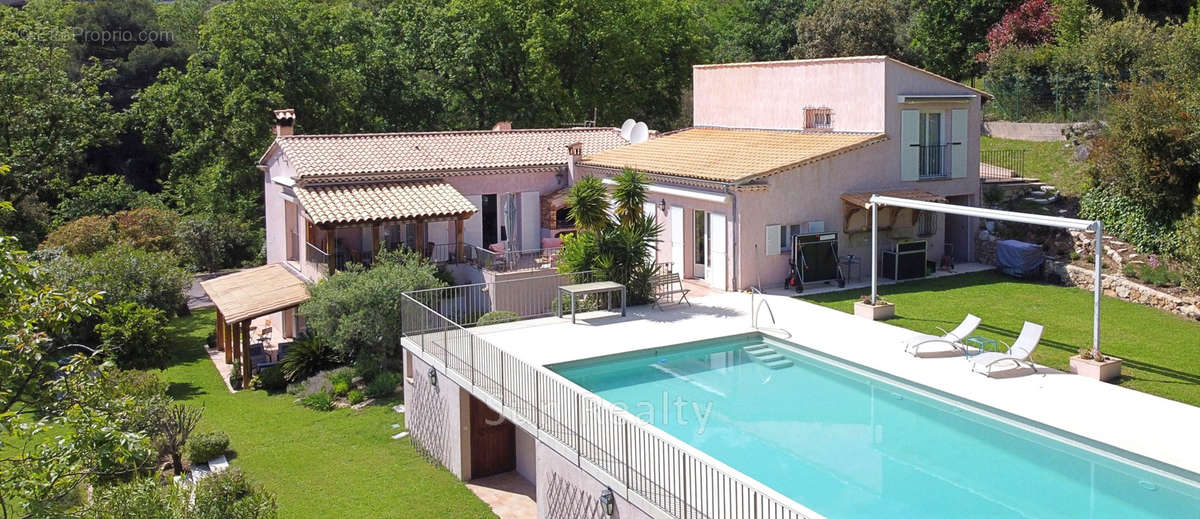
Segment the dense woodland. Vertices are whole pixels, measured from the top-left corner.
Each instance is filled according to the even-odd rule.
[[[25,7],[0,9],[0,163],[10,167],[0,177],[0,198],[13,206],[0,217],[0,227],[30,250],[46,240],[69,251],[80,237],[121,235],[115,213],[143,208],[139,221],[163,220],[179,249],[180,265],[197,271],[233,266],[261,259],[261,181],[255,163],[271,139],[269,111],[289,106],[299,113],[298,132],[310,133],[482,129],[506,119],[521,127],[616,123],[631,116],[662,130],[689,125],[691,65],[701,63],[884,53],[997,93],[988,110],[1003,118],[1105,118],[1113,102],[1148,84],[1181,91],[1200,71],[1194,0],[1128,3],[1111,0],[742,0],[528,1],[506,0],[257,0],[95,1],[31,0]],[[1186,173],[1171,174],[1175,200],[1162,220],[1173,222],[1189,212],[1197,190],[1195,143],[1182,144]],[[1195,128],[1196,103],[1180,99],[1184,127]],[[66,230],[62,225],[92,217]]]

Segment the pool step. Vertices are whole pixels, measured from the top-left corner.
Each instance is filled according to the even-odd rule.
[[[742,348],[753,360],[771,369],[782,369],[793,366],[793,362],[767,345],[760,344]]]

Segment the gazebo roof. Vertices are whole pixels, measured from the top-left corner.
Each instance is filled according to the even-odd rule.
[[[230,324],[236,323],[299,305],[309,298],[307,283],[296,274],[279,264],[272,264],[249,269],[201,282],[201,286],[209,296],[223,316],[225,323]]]

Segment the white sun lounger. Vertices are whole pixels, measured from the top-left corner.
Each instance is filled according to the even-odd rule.
[[[1024,364],[1037,371],[1036,365],[1029,359],[1039,343],[1043,330],[1043,326],[1035,323],[1025,322],[1020,334],[1011,346],[1007,345],[1006,353],[992,352],[985,352],[970,358],[971,368],[973,372],[989,375],[996,364],[1010,363],[1020,368]]]
[[[943,336],[926,335],[922,335],[909,340],[905,345],[905,351],[913,355],[917,355],[921,346],[927,344],[945,344],[957,349],[965,351],[965,346],[960,342],[967,337],[978,327],[981,322],[981,318],[972,314],[968,314],[960,324],[953,330],[948,332],[938,327],[943,332]]]

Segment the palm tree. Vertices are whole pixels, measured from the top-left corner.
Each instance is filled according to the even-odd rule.
[[[643,214],[642,207],[647,198],[647,181],[645,175],[625,167],[614,179],[616,184],[612,193],[612,197],[616,205],[615,212],[622,224],[631,224]]]
[[[608,215],[608,196],[607,191],[600,179],[593,176],[583,178],[573,186],[568,194],[566,201],[569,207],[569,216],[579,230],[591,232],[598,232],[604,228],[610,223]]]

